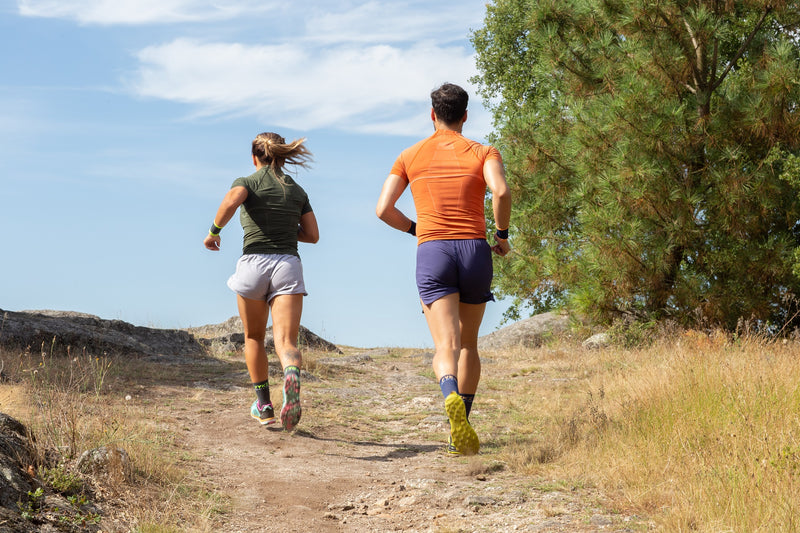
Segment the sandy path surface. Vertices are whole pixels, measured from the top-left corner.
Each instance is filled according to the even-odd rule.
[[[303,417],[295,432],[288,433],[275,426],[261,426],[249,417],[248,409],[254,395],[246,386],[246,373],[222,374],[185,386],[157,386],[148,392],[164,401],[164,419],[170,419],[182,436],[180,442],[193,458],[188,468],[226,499],[228,511],[216,518],[219,532],[362,532],[384,531],[430,532],[512,531],[643,531],[634,518],[615,515],[601,508],[599,496],[591,490],[574,488],[541,490],[542,482],[508,471],[498,457],[498,448],[491,435],[502,430],[500,415],[490,402],[482,404],[479,394],[471,420],[482,440],[482,454],[472,458],[448,456],[443,450],[448,428],[440,393],[429,373],[429,353],[398,357],[388,350],[377,350],[318,364],[302,383]],[[279,378],[270,378],[273,402],[280,406]],[[501,371],[490,362],[484,365],[484,374]]]

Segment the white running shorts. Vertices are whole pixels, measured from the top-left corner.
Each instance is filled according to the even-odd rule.
[[[237,262],[235,273],[229,278],[227,285],[231,290],[245,298],[270,301],[276,296],[290,294],[300,294],[307,295],[304,283],[302,264],[300,258],[294,255],[284,254],[245,254]]]

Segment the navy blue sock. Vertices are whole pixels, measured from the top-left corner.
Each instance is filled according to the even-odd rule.
[[[475,395],[473,394],[463,394],[459,393],[465,405],[466,413],[467,420],[471,410]]]
[[[443,376],[439,381],[440,388],[443,395],[445,399],[453,392],[458,393],[458,384],[456,376],[447,374]]]
[[[261,407],[263,407],[271,403],[268,380],[257,383],[253,383],[253,386],[256,392],[258,401]]]

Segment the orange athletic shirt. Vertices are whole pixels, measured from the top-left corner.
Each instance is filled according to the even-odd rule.
[[[437,130],[433,135],[404,150],[394,163],[391,172],[409,182],[417,214],[417,228],[418,244],[433,240],[465,239],[486,238],[486,225],[484,207],[486,188],[483,172],[484,162],[490,159],[501,159],[499,150],[468,139],[457,132],[448,130]]]

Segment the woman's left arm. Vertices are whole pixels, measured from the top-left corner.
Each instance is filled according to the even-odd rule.
[[[298,228],[298,242],[315,243],[319,241],[319,230],[317,221],[313,211],[310,211],[301,216]]]

